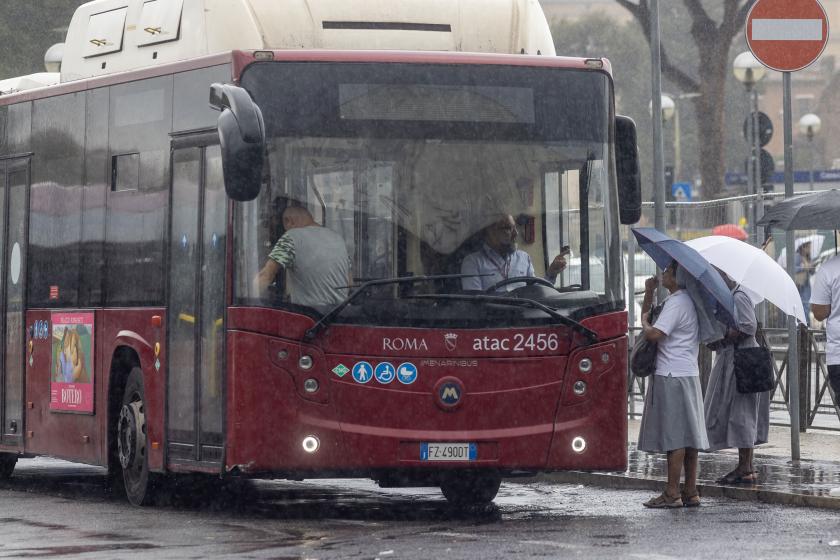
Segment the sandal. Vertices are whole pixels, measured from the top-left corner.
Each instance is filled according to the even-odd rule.
[[[681,497],[684,507],[698,507],[701,505],[701,501],[698,491],[693,494],[689,495],[682,491]]]
[[[664,492],[659,496],[655,497],[643,503],[644,506],[650,508],[683,508],[683,502],[681,496],[673,497],[668,496],[666,492]]]
[[[721,484],[726,484],[730,485],[735,484],[753,484],[757,482],[756,471],[751,471],[747,473],[741,473],[736,470],[716,480],[716,483]]]

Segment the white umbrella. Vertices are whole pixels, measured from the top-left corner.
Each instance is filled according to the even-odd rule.
[[[762,250],[730,237],[720,236],[707,236],[685,242],[691,247],[696,250],[713,265],[726,273],[730,278],[739,283],[755,304],[767,299],[788,315],[792,315],[802,323],[805,323],[805,314],[798,289],[786,271]]]
[[[795,251],[797,251],[804,243],[811,243],[811,250],[810,252],[812,260],[819,256],[825,239],[825,236],[817,234],[796,238],[794,243]],[[784,268],[786,267],[786,248],[783,247],[777,261],[778,264]]]

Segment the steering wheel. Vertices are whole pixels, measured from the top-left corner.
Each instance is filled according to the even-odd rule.
[[[486,289],[484,293],[490,293],[494,292],[500,288],[511,284],[520,283],[524,283],[527,285],[538,284],[552,288],[554,288],[554,284],[544,278],[536,277],[526,276],[524,277],[515,277],[504,279],[494,284]]]

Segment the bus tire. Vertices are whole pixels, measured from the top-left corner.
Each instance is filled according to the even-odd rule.
[[[131,504],[138,506],[143,506],[153,504],[159,480],[159,476],[149,472],[146,433],[146,422],[145,399],[142,370],[135,366],[128,376],[123,394],[122,405],[116,421],[117,453],[126,496]]]
[[[461,507],[486,505],[492,502],[497,495],[501,482],[501,477],[496,473],[485,473],[472,472],[468,473],[457,473],[442,480],[440,486],[442,493],[450,504]]]
[[[5,480],[11,477],[17,461],[17,455],[9,453],[0,453],[0,480]]]

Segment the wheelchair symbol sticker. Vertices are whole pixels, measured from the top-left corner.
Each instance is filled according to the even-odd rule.
[[[382,362],[377,365],[374,373],[377,381],[381,384],[389,384],[395,379],[396,375],[394,366],[390,363],[386,362]]]

